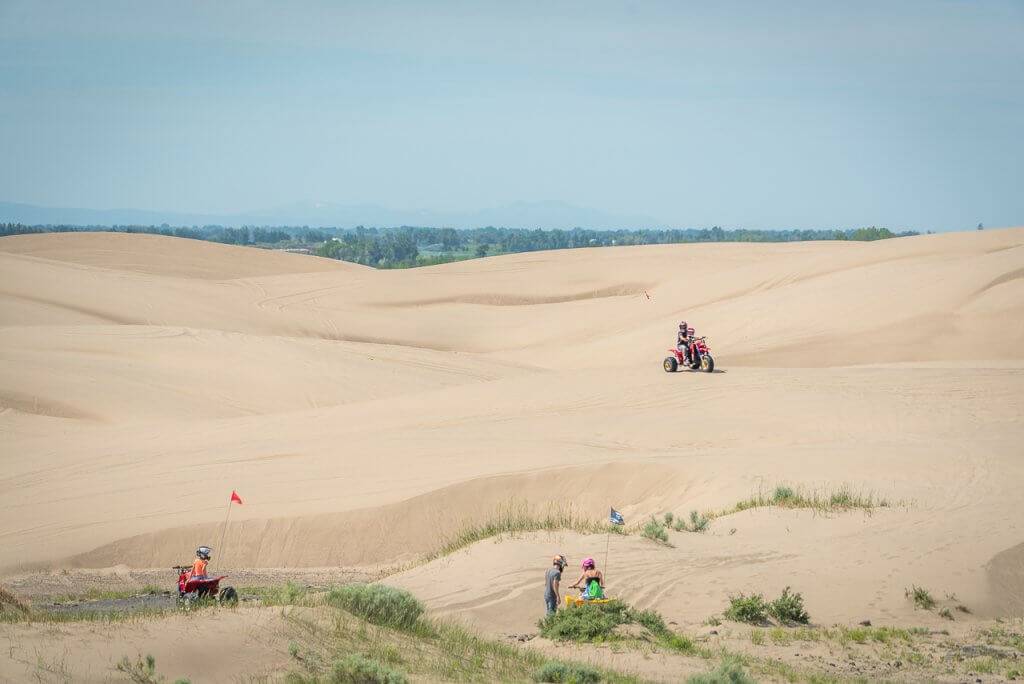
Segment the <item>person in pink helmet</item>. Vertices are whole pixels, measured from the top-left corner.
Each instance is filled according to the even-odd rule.
[[[597,569],[593,558],[587,557],[582,562],[582,573],[580,577],[571,587],[582,589],[581,598],[588,600],[599,599],[604,598],[604,582],[603,573]]]

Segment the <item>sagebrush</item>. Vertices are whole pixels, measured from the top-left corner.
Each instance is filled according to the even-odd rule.
[[[601,681],[601,672],[589,666],[581,664],[568,664],[556,661],[552,661],[545,664],[535,672],[533,679],[537,682],[542,682],[572,684],[595,684]]]
[[[414,628],[425,610],[423,604],[410,593],[400,589],[378,584],[352,584],[336,588],[330,591],[327,597],[328,604],[344,609],[377,625],[406,630]]]

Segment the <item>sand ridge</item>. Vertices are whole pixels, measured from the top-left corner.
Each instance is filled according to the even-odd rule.
[[[853,618],[870,608],[898,617],[905,608],[901,589],[914,582],[946,587],[988,614],[1010,609],[1000,597],[1019,594],[1005,555],[1024,541],[1020,521],[1024,420],[1024,228],[861,243],[721,244],[589,249],[514,255],[404,271],[380,271],[308,257],[155,236],[95,234],[34,235],[0,239],[0,459],[0,567],[9,572],[64,565],[153,567],[176,561],[193,546],[218,537],[227,493],[238,488],[248,501],[233,513],[227,564],[274,567],[409,562],[512,497],[539,506],[565,503],[599,519],[613,502],[633,521],[659,512],[722,507],[781,480],[823,489],[847,483],[907,504],[866,518],[858,514],[825,519],[792,512],[756,511],[717,521],[711,534],[682,536],[674,550],[624,538],[621,592],[640,605],[660,605],[683,621],[712,609],[730,590],[774,590],[794,576],[815,605],[832,593],[828,617]],[[499,564],[513,573],[524,597],[553,546],[585,554],[593,542],[566,534],[487,543],[394,579],[420,591],[435,608],[484,622],[506,614],[510,625],[527,619],[492,589]],[[709,336],[721,373],[667,375],[659,365],[683,315]]]

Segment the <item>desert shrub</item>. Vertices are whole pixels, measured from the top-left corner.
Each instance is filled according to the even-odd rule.
[[[659,642],[666,647],[673,650],[684,653],[691,653],[695,651],[695,645],[692,639],[684,635],[669,631],[661,638]]]
[[[535,672],[533,678],[537,682],[544,682],[574,684],[593,684],[601,681],[601,675],[599,671],[591,667],[581,664],[569,664],[553,661],[546,663]]]
[[[716,669],[704,674],[691,676],[686,680],[687,684],[755,684],[754,680],[747,675],[740,661],[735,658],[725,658]]]
[[[730,606],[723,612],[726,618],[734,621],[756,624],[765,622],[768,614],[768,606],[765,602],[762,595],[758,594],[745,595],[741,593],[736,596],[729,596]]]
[[[710,522],[709,518],[703,514],[699,514],[695,509],[690,512],[690,531],[700,533],[705,532]]]
[[[267,587],[243,588],[242,593],[254,594],[258,596],[264,605],[295,605],[303,602],[307,596],[308,592],[307,588],[300,584],[290,581],[280,586]]]
[[[939,616],[951,621],[955,619],[951,611],[948,607],[943,607],[938,613]]]
[[[649,631],[660,645],[671,650],[689,653],[695,648],[692,640],[684,635],[675,633],[667,627],[661,615],[651,610],[639,611],[631,608],[621,601],[613,600],[606,603],[587,603],[560,611],[543,619],[539,623],[541,636],[558,641],[592,642],[613,641],[620,638],[615,632],[615,628],[624,624],[639,624]]]
[[[664,525],[667,527],[672,527],[674,519],[674,514],[671,512],[666,512],[664,515]]]
[[[935,601],[928,590],[925,588],[912,585],[911,588],[905,590],[906,597],[913,601],[916,607],[931,611],[935,606]]]
[[[541,635],[552,640],[563,641],[592,642],[608,640],[613,637],[613,631],[617,626],[631,621],[627,606],[619,601],[613,600],[603,604],[589,603],[559,611],[541,620],[539,624]]]
[[[116,664],[116,669],[127,676],[131,681],[137,684],[155,684],[163,680],[157,673],[155,657],[148,653],[144,659],[140,654],[134,662],[126,656]]]
[[[648,522],[646,523],[642,531],[642,536],[663,543],[668,543],[668,537],[665,528],[660,522],[653,518]]]
[[[759,629],[753,629],[750,633],[750,638],[751,642],[755,645],[763,645],[765,642],[765,634],[763,630]]]
[[[871,628],[861,627],[857,627],[845,630],[841,633],[840,641],[851,640],[859,644],[867,643],[868,638],[872,636]]]
[[[327,602],[331,605],[344,609],[374,624],[399,629],[409,630],[416,625],[424,611],[424,605],[411,594],[403,590],[379,584],[352,584],[333,589],[328,593]]]
[[[388,667],[375,660],[356,654],[351,654],[333,663],[328,681],[332,684],[407,684],[407,679],[403,673]]]
[[[783,591],[780,597],[773,601],[768,606],[768,613],[777,620],[784,623],[800,623],[805,624],[809,622],[809,615],[804,609],[802,597],[800,593],[790,593],[790,587],[787,586]]]
[[[661,615],[652,610],[637,611],[633,609],[628,616],[634,621],[640,624],[656,635],[662,635],[668,633],[668,630]]]
[[[980,657],[971,659],[964,662],[964,666],[969,672],[983,674],[993,674],[996,670],[998,666],[998,661],[994,658],[989,656],[987,657]]]
[[[798,496],[794,489],[788,486],[780,485],[775,488],[772,497],[772,502],[780,506],[792,505],[798,501]]]
[[[851,508],[857,505],[854,495],[848,490],[844,489],[833,493],[829,496],[829,506],[836,508]]]
[[[0,610],[2,610],[6,607],[11,607],[23,613],[27,614],[29,611],[29,607],[27,603],[19,598],[11,592],[0,585]]]

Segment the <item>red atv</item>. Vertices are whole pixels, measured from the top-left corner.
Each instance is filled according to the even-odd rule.
[[[224,604],[237,604],[238,598],[236,590],[230,586],[220,588],[220,582],[228,576],[224,575],[213,577],[191,579],[192,566],[175,566],[171,569],[178,571],[178,599],[180,603],[188,604],[201,599],[214,599]]]
[[[672,354],[663,360],[663,367],[666,372],[675,372],[681,368],[688,368],[692,370],[701,370],[709,373],[714,370],[714,360],[706,343],[706,336],[691,339],[689,346],[689,364],[684,356],[683,352],[676,348],[668,350]]]

